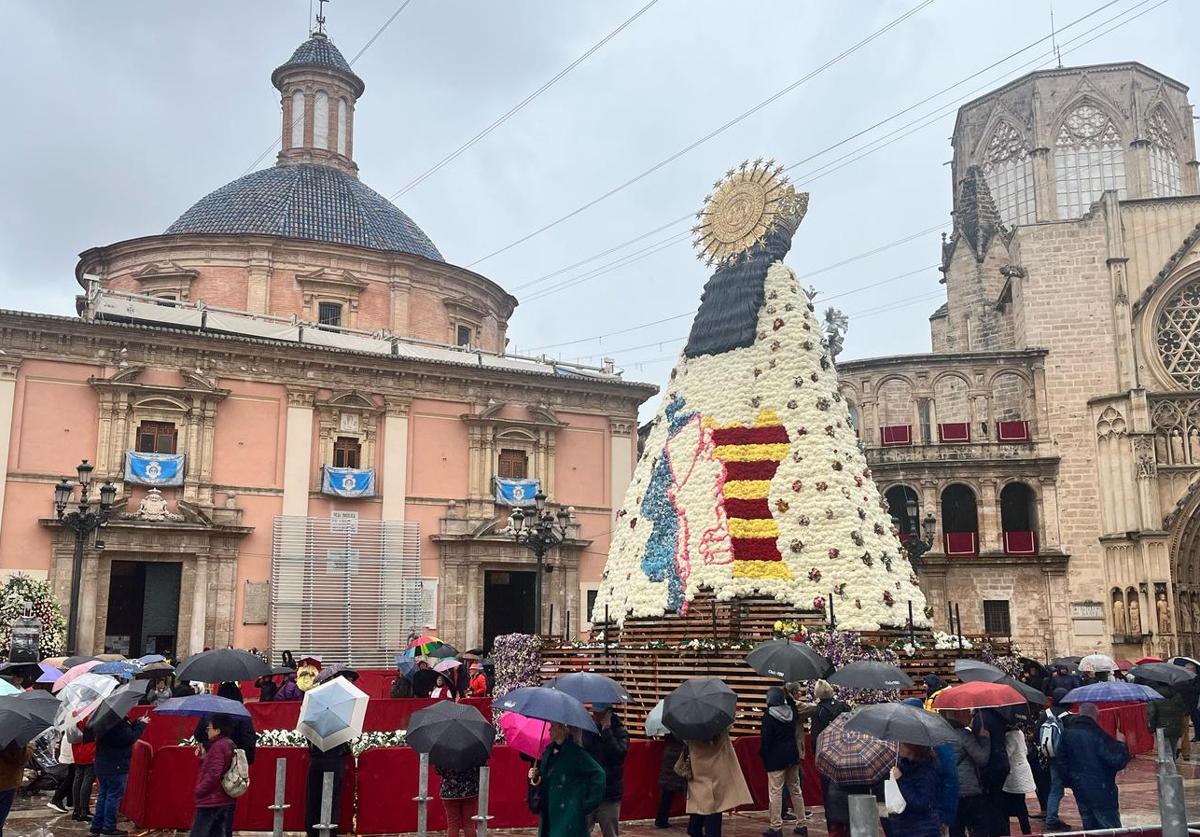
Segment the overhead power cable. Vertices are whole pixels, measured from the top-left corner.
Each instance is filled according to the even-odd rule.
[[[712,131],[672,154],[647,169],[581,206],[510,243],[466,265],[470,268],[511,249],[549,230],[625,189],[721,134],[735,125],[794,90],[886,33],[931,4],[935,0],[921,0],[918,4],[802,77]]]
[[[659,0],[650,0],[622,23],[554,76],[438,162],[416,177],[390,196],[389,200],[395,200],[415,188],[481,140],[528,105],[619,34],[653,6]]]

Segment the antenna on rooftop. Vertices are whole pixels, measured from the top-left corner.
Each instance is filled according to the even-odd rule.
[[[1056,34],[1053,5],[1053,0],[1049,0],[1051,30],[1052,50],[1056,59],[1058,69],[1062,69],[1061,51],[1057,43]],[[324,2],[327,0],[319,0],[319,2]]]
[[[325,25],[326,19],[323,12],[325,2],[326,3],[331,1],[329,0],[317,0],[318,4],[318,10],[316,18],[316,29],[314,34],[325,34]]]

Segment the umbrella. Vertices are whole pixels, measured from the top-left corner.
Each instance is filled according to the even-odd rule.
[[[1122,658],[1117,658],[1115,661],[1118,671],[1128,671],[1135,665],[1132,661]]]
[[[10,682],[6,680],[0,680],[0,696],[21,694],[23,690]]]
[[[955,672],[962,682],[979,682],[994,683],[999,682],[1007,676],[1004,671],[995,666],[979,660],[969,659],[957,659],[954,664]]]
[[[1193,680],[1197,676],[1178,665],[1166,663],[1147,663],[1133,667],[1130,671],[1135,677],[1149,681],[1173,686]]]
[[[1063,703],[1095,703],[1135,701],[1144,702],[1162,699],[1161,695],[1153,689],[1144,685],[1117,681],[1102,681],[1073,689],[1062,699]]]
[[[665,736],[671,733],[663,723],[663,714],[665,704],[663,700],[659,700],[647,716],[645,723],[645,728],[647,736],[654,737]]]
[[[867,733],[885,741],[893,741],[928,746],[952,742],[957,739],[957,733],[939,714],[903,704],[887,703],[864,706],[854,711],[846,721],[846,730]]]
[[[1103,654],[1091,654],[1080,659],[1079,666],[1079,671],[1093,673],[1100,672],[1111,672],[1116,670],[1116,664],[1112,658]]]
[[[443,673],[448,672],[461,666],[462,665],[461,661],[454,659],[447,659],[438,663],[433,666],[434,670]]]
[[[63,667],[69,669],[80,664],[91,661],[101,662],[96,657],[76,655],[66,658],[63,662]]]
[[[157,654],[147,654],[140,657],[133,661],[143,668],[151,664],[158,663],[165,663],[166,659],[163,655]]]
[[[110,677],[84,673],[62,688],[59,694],[60,708],[55,723],[63,727],[72,726],[92,713],[103,699],[109,696],[116,690],[118,683]]]
[[[911,678],[897,667],[880,661],[860,660],[849,663],[838,670],[827,679],[831,685],[854,689],[867,689],[896,690],[913,685]]]
[[[87,728],[93,731],[94,736],[98,738],[125,719],[128,714],[145,696],[147,683],[142,682],[128,684],[121,687],[102,700],[88,719]]]
[[[1140,658],[1134,662],[1135,665],[1139,665],[1154,662],[1164,662],[1163,658],[1148,656]],[[1182,660],[1186,662],[1197,662],[1190,658],[1184,657],[1173,657],[1168,661],[1174,664],[1181,664],[1177,661]]]
[[[430,651],[428,657],[445,658],[455,657],[458,653],[457,649],[451,645],[442,643],[442,645]]]
[[[1047,695],[1017,679],[1009,676],[998,682],[1014,689],[1022,695],[1028,703],[1035,704],[1043,708],[1048,702]]]
[[[418,637],[410,642],[403,655],[411,658],[421,656],[428,656],[438,649],[446,645],[438,638],[431,635]]]
[[[52,684],[63,674],[62,670],[50,664],[44,662],[39,664],[42,673],[34,683],[48,683]]]
[[[711,740],[734,722],[737,696],[721,679],[707,677],[699,677],[686,680],[664,699],[663,724],[678,737],[684,740]]]
[[[6,747],[14,743],[22,748],[52,725],[59,707],[58,699],[43,691],[32,691],[0,698],[0,747]]]
[[[975,681],[965,683],[940,691],[934,696],[933,705],[936,710],[944,710],[996,708],[1004,706],[1018,706],[1026,703],[1026,699],[1019,691],[1006,684]]]
[[[300,712],[297,730],[319,749],[327,751],[352,740],[362,733],[369,696],[347,679],[338,677],[305,692]]]
[[[630,701],[630,696],[623,686],[612,678],[592,672],[576,672],[557,677],[549,681],[544,685],[566,693],[583,703],[592,703],[610,704]]]
[[[431,761],[435,766],[448,770],[464,770],[481,765],[489,759],[495,738],[495,730],[483,717],[477,708],[471,705],[442,701],[412,714],[406,735],[406,743],[420,753],[428,753]]]
[[[22,678],[28,676],[34,676],[43,673],[38,662],[6,662],[0,665],[0,675]]]
[[[1057,658],[1051,662],[1051,668],[1056,669],[1062,666],[1067,667],[1069,671],[1073,673],[1078,671],[1082,657],[1078,656],[1069,656]]]
[[[99,664],[90,670],[95,674],[116,676],[127,680],[132,679],[134,675],[140,671],[140,667],[137,663],[127,660],[105,662]]]
[[[564,692],[544,687],[523,687],[508,693],[499,699],[499,709],[515,712],[528,717],[580,728],[592,732],[598,731],[590,714],[580,701]]]
[[[176,674],[180,680],[212,683],[251,680],[271,672],[271,667],[258,656],[244,650],[220,648],[191,655],[178,666]]]
[[[798,681],[819,679],[828,674],[832,667],[829,661],[805,644],[785,639],[766,641],[754,647],[746,657],[746,661],[757,673],[785,681]]]
[[[842,713],[834,719],[818,737],[816,743],[816,768],[823,775],[838,784],[874,784],[886,778],[897,761],[897,748],[895,744],[884,741],[869,734],[846,730],[849,713]]]
[[[202,717],[217,714],[233,717],[251,718],[248,708],[238,701],[208,694],[200,694],[165,700],[152,710],[157,714]]]
[[[526,717],[514,712],[502,712],[497,723],[508,745],[519,752],[538,760],[542,755],[549,741],[549,723],[545,721]]]
[[[165,662],[155,662],[147,665],[140,671],[133,676],[137,679],[153,679],[165,677],[172,675],[175,671],[175,667]]]
[[[52,687],[52,691],[56,692],[60,691],[66,686],[82,675],[101,664],[98,660],[87,660],[86,661],[73,665],[55,681]]]

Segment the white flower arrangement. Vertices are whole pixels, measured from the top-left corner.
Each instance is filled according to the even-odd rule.
[[[657,617],[691,601],[700,588],[712,589],[719,600],[765,594],[803,610],[835,610],[838,628],[861,631],[905,624],[911,600],[918,628],[928,626],[923,596],[868,468],[839,389],[837,373],[823,346],[821,327],[790,269],[778,261],[768,269],[755,342],[750,346],[693,358],[681,355],[616,520],[602,585],[593,612],[608,610],[620,623],[627,617]],[[750,483],[725,486],[728,464],[713,437],[719,429],[767,427],[786,431],[787,445],[755,444],[779,464],[766,484],[771,520],[731,520],[725,505]],[[736,560],[736,538],[772,538],[782,560]]]
[[[366,750],[381,747],[398,747],[405,746],[406,736],[405,730],[382,732],[366,732],[353,739],[351,746],[353,753],[356,757]],[[260,747],[308,747],[308,739],[301,733],[295,730],[283,729],[270,729],[259,731],[256,736],[256,744]],[[180,745],[195,745],[195,739],[184,739]]]
[[[970,640],[964,637],[940,631],[933,631],[934,644],[934,648],[939,650],[962,649],[971,649],[974,647]]]

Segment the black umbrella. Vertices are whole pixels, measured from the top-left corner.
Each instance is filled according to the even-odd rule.
[[[957,659],[954,665],[955,671],[962,682],[976,682],[997,683],[1001,681],[1007,676],[1004,671],[995,666],[979,660],[969,659]]]
[[[557,677],[544,684],[574,697],[582,703],[601,704],[610,704],[630,701],[630,696],[623,686],[613,679],[606,676],[590,672],[576,672]]]
[[[1040,707],[1045,707],[1048,702],[1048,698],[1046,694],[1035,688],[1011,676],[1006,676],[997,682],[1009,686],[1021,693],[1028,703],[1034,704]]]
[[[4,675],[21,679],[28,677],[32,678],[40,675],[42,671],[38,662],[7,662],[0,665],[0,675]]]
[[[456,657],[459,653],[456,648],[448,644],[442,644],[441,646],[431,651],[428,655],[429,657],[446,658]]]
[[[96,709],[89,718],[86,726],[98,738],[125,719],[130,711],[146,696],[147,681],[134,681],[118,689],[102,700]]]
[[[685,740],[711,740],[734,722],[737,696],[724,682],[716,678],[703,677],[686,680],[664,699],[663,724],[679,738]]]
[[[13,744],[24,747],[38,735],[53,725],[59,705],[58,699],[48,692],[40,691],[32,691],[8,696],[0,697],[0,748]]]
[[[746,657],[746,661],[757,673],[787,681],[815,680],[826,676],[833,669],[830,661],[805,644],[784,639],[767,641],[755,646]]]
[[[576,727],[591,732],[599,732],[592,716],[579,700],[564,692],[544,687],[522,687],[495,699],[493,703],[494,707],[530,718]]]
[[[440,701],[432,706],[413,713],[406,735],[406,743],[420,753],[428,753],[434,766],[448,770],[465,770],[481,765],[489,759],[496,734],[475,706],[447,701]]]
[[[1082,659],[1082,656],[1070,656],[1055,659],[1051,663],[1051,668],[1056,669],[1062,666],[1066,666],[1071,673],[1077,673],[1079,664]]]
[[[177,667],[176,675],[179,680],[212,683],[252,680],[271,672],[271,667],[259,657],[249,652],[238,649],[214,649],[191,655]]]
[[[1168,663],[1146,663],[1133,666],[1129,671],[1134,677],[1151,682],[1173,686],[1193,680],[1196,676],[1183,667]]]
[[[926,746],[934,746],[956,740],[957,734],[947,721],[937,714],[920,708],[897,703],[885,703],[859,707],[848,719],[845,726],[847,730],[867,733],[885,741],[893,741]]]
[[[96,657],[88,656],[72,656],[65,659],[62,666],[66,669],[69,669],[77,665],[96,659]]]
[[[827,679],[830,684],[844,688],[859,689],[896,690],[914,685],[910,677],[900,669],[885,662],[870,660],[858,660],[843,666]]]

